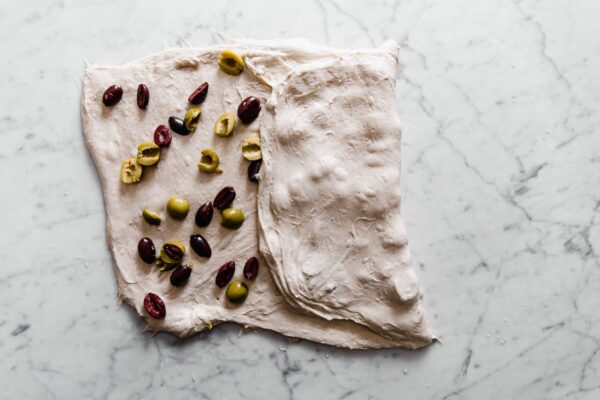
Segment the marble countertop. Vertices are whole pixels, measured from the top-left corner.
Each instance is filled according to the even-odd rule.
[[[600,4],[594,0],[556,0],[346,1],[323,0],[298,2],[238,1],[183,2],[143,1],[34,1],[15,7],[9,2],[0,3],[0,140],[0,203],[2,207],[0,298],[0,399],[320,399],[600,399],[600,191],[600,133]],[[170,47],[209,45],[224,37],[242,36],[262,39],[303,36],[320,43],[343,47],[375,46],[390,38],[400,42],[402,70],[398,80],[398,110],[403,126],[403,211],[430,321],[443,342],[423,350],[347,351],[263,332],[242,333],[237,325],[224,325],[207,335],[186,339],[143,333],[143,322],[128,307],[117,304],[111,257],[106,245],[104,208],[98,178],[82,137],[79,104],[84,63],[117,64]]]

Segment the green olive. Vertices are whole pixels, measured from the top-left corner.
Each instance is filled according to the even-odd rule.
[[[189,202],[185,197],[175,196],[170,198],[167,204],[167,211],[170,216],[175,219],[180,220],[185,219],[189,211]]]
[[[235,116],[229,112],[223,112],[217,119],[214,125],[214,133],[218,136],[224,137],[230,135],[234,129],[236,124]]]
[[[220,173],[223,171],[219,167],[220,160],[218,154],[213,150],[209,148],[202,150],[201,154],[202,154],[201,158],[198,164],[198,168],[202,171],[208,173]]]
[[[249,161],[253,161],[261,159],[262,157],[260,146],[260,139],[258,135],[253,135],[243,140],[242,146],[242,156]]]
[[[140,165],[135,157],[132,157],[122,162],[120,170],[120,178],[122,182],[128,184],[135,183],[141,180],[142,174],[142,165]]]
[[[229,301],[236,304],[239,304],[244,302],[248,295],[248,286],[243,282],[237,280],[233,280],[228,286],[226,290],[226,296]]]
[[[183,254],[185,254],[185,246],[181,242],[175,241],[171,241],[163,244],[160,252],[159,259],[163,264],[159,267],[163,270],[167,270],[171,269],[176,264],[180,264],[183,258]],[[173,258],[168,255],[169,250],[165,250],[165,246],[174,246],[180,248],[181,252],[179,259]]]
[[[220,56],[218,60],[218,64],[222,71],[228,74],[233,75],[239,75],[243,71],[244,67],[244,62],[241,56],[231,50],[227,49],[220,54]]]
[[[142,213],[142,215],[144,219],[148,224],[153,225],[160,225],[161,221],[160,215],[148,209],[144,209]]]
[[[238,229],[243,223],[245,219],[244,213],[241,209],[237,208],[225,208],[221,213],[222,218],[221,225],[226,228],[231,229]]]
[[[159,161],[160,157],[160,147],[153,142],[145,142],[138,145],[137,160],[138,163],[144,166],[150,166],[155,164]]]
[[[190,133],[194,132],[195,131],[202,112],[200,108],[198,107],[193,107],[195,108],[190,108],[186,113],[184,118],[184,122],[187,129]]]

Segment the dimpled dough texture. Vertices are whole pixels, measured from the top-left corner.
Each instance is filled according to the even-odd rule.
[[[375,50],[341,50],[315,45],[303,40],[271,41],[244,40],[204,49],[173,49],[118,67],[87,67],[84,79],[82,114],[85,139],[101,178],[107,214],[107,238],[114,258],[119,298],[133,307],[153,331],[167,331],[180,336],[193,334],[228,320],[246,326],[274,330],[285,335],[348,348],[422,347],[434,340],[425,321],[417,279],[410,266],[410,256],[399,210],[400,130],[395,110],[394,89],[397,66],[397,46],[390,42]],[[145,168],[142,181],[133,185],[123,185],[118,178],[121,161],[135,154],[137,144],[151,139],[156,125],[165,124],[170,115],[183,116],[187,107],[187,96],[204,80],[211,84],[196,132],[186,137],[175,135],[169,148],[163,150],[158,166]],[[171,286],[168,273],[159,274],[157,268],[143,263],[137,255],[137,241],[145,235],[152,238],[158,250],[165,241],[180,240],[187,246],[190,234],[202,233],[214,251],[211,259],[199,258],[188,247],[184,261],[195,263],[189,282],[181,288]],[[212,199],[223,186],[233,186],[237,193],[234,205],[243,209],[247,219],[238,231],[221,228],[218,213],[208,228],[196,228],[192,218],[199,205]],[[246,258],[258,256],[261,268],[256,280],[249,283],[249,296],[242,305],[231,305],[213,281],[218,268],[230,259],[237,263],[234,279],[243,280],[242,269]],[[264,107],[258,119],[249,125],[239,125],[230,137],[220,138],[212,134],[212,124],[223,111],[234,112],[241,100],[250,95],[260,98]],[[261,133],[263,160],[260,185],[248,181],[246,174],[247,163],[240,155],[241,140],[255,133]],[[246,68],[240,76],[227,75],[217,68],[218,55],[227,47],[245,57]],[[202,149],[212,147],[220,156],[224,174],[203,174],[195,167]],[[172,195],[182,195],[190,200],[190,213],[184,221],[170,220],[163,207]],[[147,292],[157,293],[164,301],[168,312],[164,319],[151,319],[144,310],[143,299]],[[124,88],[123,100],[112,108],[103,107],[101,99],[104,88],[116,83]],[[150,87],[150,103],[146,111],[138,110],[134,92],[140,82]],[[157,211],[164,217],[160,228],[146,224],[139,215],[144,207]]]

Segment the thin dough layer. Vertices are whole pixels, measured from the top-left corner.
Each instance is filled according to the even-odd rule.
[[[411,267],[407,238],[400,215],[400,129],[395,110],[396,49],[392,47],[378,55],[360,54],[312,62],[288,75],[272,92],[261,131],[265,175],[259,191],[259,218],[261,233],[261,251],[266,254],[278,288],[289,303],[304,312],[329,320],[349,320],[365,326],[392,340],[410,338],[427,342],[431,336],[424,318],[417,278]]]

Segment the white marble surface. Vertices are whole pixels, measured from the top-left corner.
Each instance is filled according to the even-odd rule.
[[[162,399],[166,398],[241,399],[599,399],[600,393],[600,225],[598,221],[600,169],[600,5],[599,1],[404,0],[383,2],[330,0],[295,2],[241,1],[186,2],[38,0],[19,4],[0,2],[0,203],[1,207],[0,252],[0,399]],[[78,106],[84,61],[113,65],[169,47],[213,44],[220,34],[263,38],[305,36],[317,42],[346,47],[374,46],[391,37],[401,43],[402,73],[398,81],[399,111],[403,125],[403,210],[433,329],[445,341],[422,351],[344,351],[307,342],[292,343],[276,333],[240,334],[239,326],[223,326],[206,336],[182,340],[166,335],[151,336],[142,332],[142,321],[115,300],[115,283],[104,235],[104,212],[99,182],[82,137]]]

